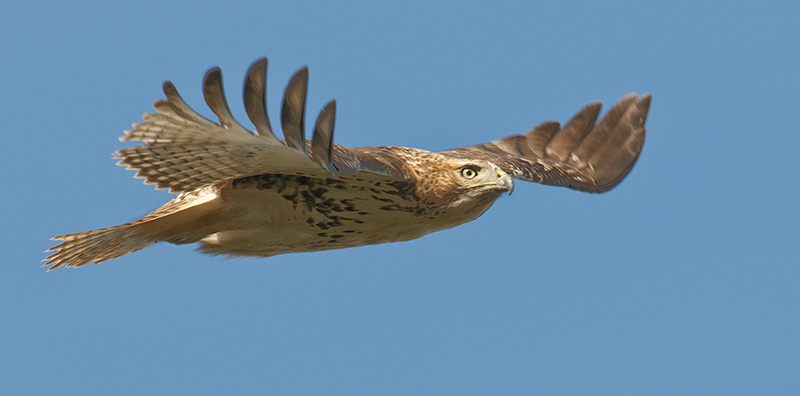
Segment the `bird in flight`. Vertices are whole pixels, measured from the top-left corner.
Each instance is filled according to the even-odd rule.
[[[252,65],[244,82],[244,107],[256,131],[245,129],[232,116],[224,94],[220,68],[211,68],[203,79],[204,100],[219,119],[216,123],[201,116],[187,105],[169,80],[162,86],[166,99],[154,102],[155,113],[148,114],[119,140],[145,143],[117,151],[118,164],[137,171],[135,176],[178,195],[166,204],[138,220],[109,228],[55,236],[53,240],[63,241],[48,250],[45,267],[74,267],[111,260],[161,241],[176,244],[200,243],[199,250],[209,254],[267,257],[280,254],[318,251],[410,240],[472,221],[486,211],[501,194],[512,191],[515,179],[595,193],[611,190],[629,174],[643,147],[650,95],[629,94],[621,98],[598,123],[601,102],[586,105],[563,127],[556,121],[545,122],[523,135],[513,135],[492,142],[440,152],[392,146],[346,148],[333,143],[336,101],[327,103],[318,116],[311,139],[307,141],[304,127],[308,69],[304,66],[291,79],[285,91],[281,113],[282,141],[274,132],[267,113],[265,96],[267,59],[263,57]]]

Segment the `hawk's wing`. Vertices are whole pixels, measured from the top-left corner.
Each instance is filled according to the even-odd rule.
[[[215,123],[199,115],[184,102],[171,82],[166,82],[163,87],[167,99],[157,101],[154,105],[156,113],[143,115],[144,122],[136,124],[120,141],[140,141],[148,144],[117,151],[119,164],[138,171],[136,177],[144,178],[146,184],[156,184],[158,189],[169,188],[170,192],[191,191],[226,180],[266,173],[279,173],[317,177],[327,177],[364,171],[375,173],[392,178],[403,178],[403,164],[398,158],[377,148],[364,150],[348,149],[332,143],[336,102],[332,101],[325,106],[317,120],[312,139],[307,141],[304,135],[305,103],[308,78],[308,68],[303,68],[294,75],[285,92],[281,118],[285,141],[278,139],[272,129],[267,113],[265,99],[267,58],[262,58],[251,66],[244,85],[244,100],[247,113],[256,128],[256,132],[250,132],[239,124],[231,114],[225,97],[219,68],[211,69],[205,76],[203,90],[206,103],[219,118],[219,123]]]
[[[651,99],[650,93],[640,96],[633,93],[620,99],[599,123],[595,124],[601,108],[601,102],[591,103],[578,112],[562,129],[557,121],[545,122],[524,135],[514,135],[493,142],[446,151],[441,154],[459,158],[473,158],[493,162],[515,178],[549,185],[562,186],[586,192],[600,193],[612,189],[628,174],[641,152],[645,138],[645,123]]]

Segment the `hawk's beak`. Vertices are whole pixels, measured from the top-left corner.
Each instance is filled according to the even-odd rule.
[[[507,191],[511,195],[513,191],[514,186],[513,179],[505,172],[501,170],[498,170],[497,175],[496,188],[502,191]]]
[[[476,184],[469,186],[472,187],[491,186],[498,190],[500,190],[503,192],[509,192],[509,196],[513,191],[514,185],[513,180],[507,173],[499,169],[496,174],[496,181],[492,182]]]

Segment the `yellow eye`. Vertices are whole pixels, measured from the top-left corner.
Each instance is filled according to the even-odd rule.
[[[469,168],[463,168],[461,171],[461,175],[465,178],[470,180],[476,177],[478,172],[473,169]]]

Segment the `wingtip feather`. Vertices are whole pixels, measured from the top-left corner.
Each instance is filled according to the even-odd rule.
[[[306,149],[304,126],[305,113],[308,79],[308,67],[304,66],[292,77],[285,91],[281,117],[281,121],[285,139],[287,145],[307,154]]]
[[[257,133],[262,136],[271,140],[278,140],[273,130],[270,122],[266,105],[266,88],[268,61],[267,57],[262,57],[252,64],[245,79],[243,91],[244,106],[249,118],[256,128]]]

